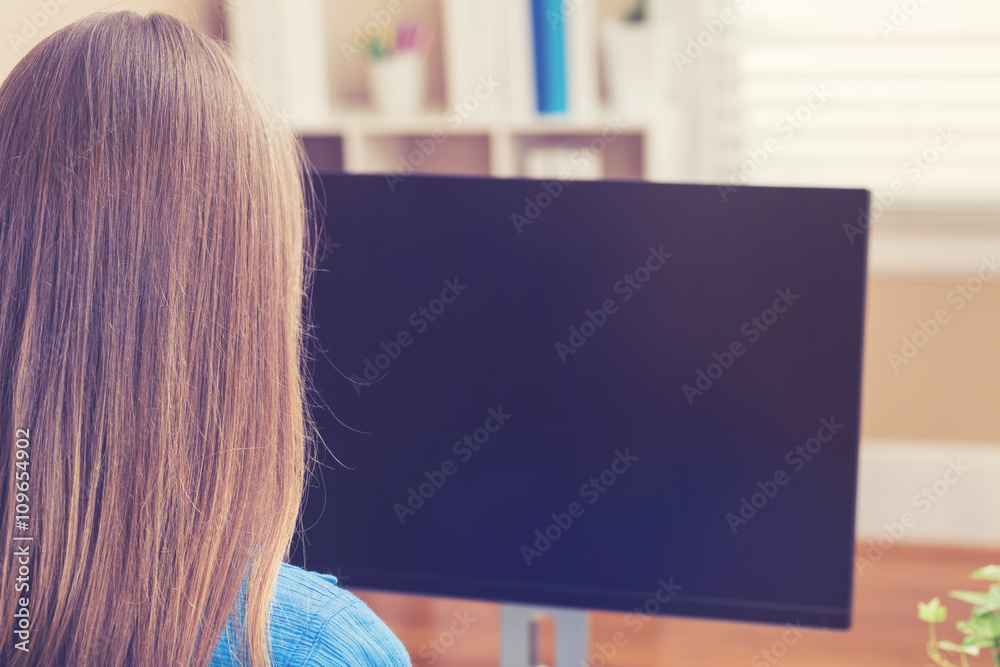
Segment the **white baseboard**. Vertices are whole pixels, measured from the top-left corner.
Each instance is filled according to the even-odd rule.
[[[1000,548],[1000,443],[967,443],[884,440],[864,439],[861,444],[858,498],[857,533],[859,541],[873,539],[887,534],[893,542],[930,543]]]

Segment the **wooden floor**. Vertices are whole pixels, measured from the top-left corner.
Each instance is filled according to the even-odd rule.
[[[939,595],[949,608],[949,617],[939,638],[954,638],[954,621],[967,616],[969,605],[947,598],[947,591],[958,588],[984,588],[985,582],[968,580],[968,574],[983,565],[1000,562],[1000,551],[991,550],[895,545],[855,579],[854,627],[847,632],[805,629],[799,637],[778,626],[656,617],[637,633],[624,623],[624,614],[599,612],[592,614],[592,667],[682,667],[747,665],[761,667],[779,664],[783,667],[933,667],[923,650],[927,639],[926,625],[916,619],[917,603]],[[410,652],[414,666],[457,667],[490,667],[497,666],[499,606],[492,603],[398,595],[354,589],[397,634]],[[627,641],[607,662],[601,660],[599,646],[610,647],[614,633],[623,631]],[[989,664],[988,656],[970,660],[970,665]]]

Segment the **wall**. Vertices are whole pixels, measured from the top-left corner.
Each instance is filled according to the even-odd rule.
[[[45,36],[81,17],[97,11],[130,9],[143,13],[153,10],[163,11],[175,15],[199,26],[211,34],[219,36],[222,32],[222,5],[212,0],[123,0],[115,3],[104,0],[4,0],[0,7],[0,33],[3,42],[0,46],[0,78],[6,77],[12,67],[32,46]]]
[[[966,301],[956,290],[949,303],[948,294],[966,279],[958,278],[941,282],[883,279],[871,282],[868,293],[863,392],[863,434],[869,438],[1000,443],[1000,276],[999,275]],[[948,320],[912,359],[893,368],[887,354],[902,352],[903,336],[910,337],[920,330],[919,322],[931,320],[938,309],[947,311]]]

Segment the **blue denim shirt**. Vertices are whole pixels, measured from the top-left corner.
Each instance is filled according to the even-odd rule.
[[[338,586],[335,576],[308,571],[283,562],[279,571],[275,596],[271,608],[271,653],[274,667],[311,666],[353,666],[411,667],[410,657],[400,641],[363,601]],[[231,647],[235,635],[231,621],[219,641],[211,663],[211,667],[235,667],[241,663]]]

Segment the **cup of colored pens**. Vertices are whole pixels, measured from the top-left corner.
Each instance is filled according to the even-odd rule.
[[[373,106],[376,112],[387,115],[406,116],[418,115],[424,107],[424,61],[419,26],[412,22],[403,22],[394,30],[386,28],[368,44],[367,53],[369,61],[370,89]]]

